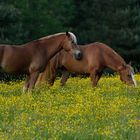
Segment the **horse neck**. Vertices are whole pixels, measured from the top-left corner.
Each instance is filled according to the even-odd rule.
[[[57,41],[56,42],[54,38],[50,39],[48,39],[44,45],[46,46],[45,49],[46,47],[47,57],[49,61],[56,53],[57,55],[57,51],[58,52],[62,49],[61,42],[62,44],[62,39],[60,39]]]
[[[106,62],[107,67],[108,67],[117,72],[119,72],[122,67],[126,64],[124,60],[121,56],[116,53],[115,52],[115,56],[114,54],[109,56],[108,60],[110,60]]]

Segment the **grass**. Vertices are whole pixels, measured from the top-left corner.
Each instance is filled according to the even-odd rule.
[[[3,140],[139,140],[140,138],[140,86],[136,87],[130,87],[125,85],[120,81],[118,76],[113,76],[111,77],[102,77],[97,88],[91,88],[90,78],[79,79],[81,78],[70,78],[67,83],[65,87],[60,87],[59,84],[60,78],[56,81],[53,87],[49,88],[45,85],[42,86],[32,91],[32,93],[22,93],[23,81],[17,82],[11,82],[7,84],[4,83],[0,84],[0,139]],[[140,85],[140,75],[135,75],[138,85]]]

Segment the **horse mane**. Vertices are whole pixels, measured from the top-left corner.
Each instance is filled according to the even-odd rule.
[[[50,35],[43,37],[42,37],[38,39],[36,39],[32,41],[19,45],[16,46],[23,46],[21,47],[27,46],[33,43],[33,44],[40,43],[38,42],[44,40],[48,39],[61,35],[65,34],[66,33],[55,33],[57,34]]]
[[[51,35],[47,35],[49,36],[42,37],[36,40],[42,40],[47,39],[61,35],[65,34],[63,31],[62,33],[58,33]]]

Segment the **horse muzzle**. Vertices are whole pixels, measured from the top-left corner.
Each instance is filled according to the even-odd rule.
[[[125,84],[127,84],[129,86],[137,87],[137,83],[135,82],[125,82]]]
[[[82,59],[82,55],[81,51],[77,50],[74,52],[74,58],[77,60],[81,60]]]
[[[130,85],[136,87],[137,87],[137,83],[135,82]]]

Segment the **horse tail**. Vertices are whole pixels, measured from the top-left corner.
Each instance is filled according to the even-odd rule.
[[[39,74],[38,78],[35,84],[35,87],[45,82],[48,75],[48,70],[47,70],[49,66],[49,62],[48,62],[46,67],[44,71],[43,72]]]
[[[52,60],[49,60],[45,69],[44,72],[41,73],[38,78],[35,85],[38,86],[36,85],[40,85],[40,84],[45,82],[46,80],[50,85],[50,81],[52,81],[52,79],[55,79],[56,73],[57,70],[60,64],[59,63],[59,53],[58,53],[52,58],[50,59]]]
[[[58,58],[59,60],[58,55],[57,53],[49,62],[48,69],[45,71],[48,71],[48,78],[52,77],[53,74],[56,74],[56,71],[59,65],[59,61]]]
[[[46,82],[46,80],[49,85],[51,84],[51,80],[53,76],[55,73],[54,74],[55,69],[55,65],[53,60],[52,62],[53,57],[50,61],[49,59],[49,63],[48,61],[46,68],[45,69],[42,73],[40,73],[35,85],[36,86],[42,85],[41,84]]]
[[[44,75],[45,79],[50,79],[51,71],[51,62],[50,61],[52,60],[50,60],[47,65],[46,69],[45,70],[45,77]]]

